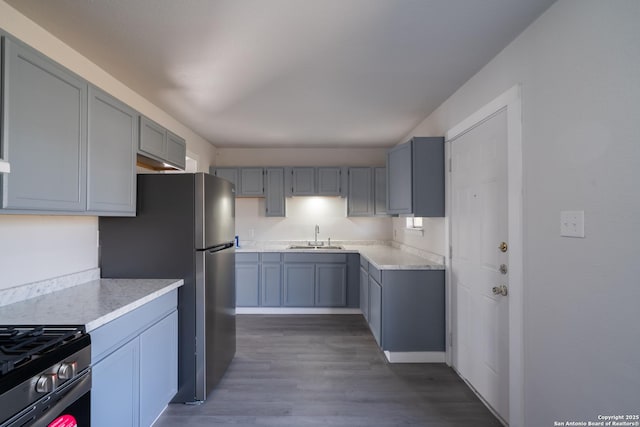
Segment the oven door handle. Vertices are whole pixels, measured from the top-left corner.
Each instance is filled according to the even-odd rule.
[[[63,387],[56,391],[55,396],[52,396],[52,399],[56,399],[60,394],[64,394],[56,403],[45,412],[34,422],[33,427],[47,427],[53,420],[62,415],[63,410],[65,409],[85,394],[91,390],[91,372],[89,368],[86,372],[77,377]]]

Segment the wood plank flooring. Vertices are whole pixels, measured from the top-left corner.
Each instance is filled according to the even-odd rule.
[[[444,364],[388,364],[361,315],[237,315],[237,354],[223,380],[202,405],[171,404],[153,426],[157,427],[214,426],[329,426],[370,427],[374,426],[479,427],[502,426],[454,372]]]

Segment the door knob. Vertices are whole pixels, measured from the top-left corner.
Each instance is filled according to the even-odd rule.
[[[505,252],[507,252],[508,248],[508,246],[506,242],[501,242],[499,246],[499,250],[504,253]]]
[[[496,286],[492,288],[492,291],[494,295],[498,295],[507,296],[508,294],[508,290],[506,285],[499,285],[501,286]]]

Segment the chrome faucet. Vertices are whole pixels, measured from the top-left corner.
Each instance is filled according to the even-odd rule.
[[[319,225],[316,224],[315,227],[315,236],[314,245],[318,246],[318,239],[319,229]]]

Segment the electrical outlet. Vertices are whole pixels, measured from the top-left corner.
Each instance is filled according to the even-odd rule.
[[[561,218],[560,235],[566,237],[574,237],[583,238],[585,237],[584,224],[584,211],[561,211]]]

